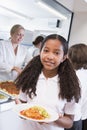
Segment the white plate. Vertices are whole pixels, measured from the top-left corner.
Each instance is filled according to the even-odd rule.
[[[20,104],[16,105],[13,109],[18,115],[19,116],[22,118],[29,120],[35,121],[38,122],[45,122],[49,123],[55,121],[59,118],[58,115],[58,113],[48,108],[44,107],[40,105],[36,105],[35,103],[35,105],[31,105],[27,103],[23,103],[25,104]],[[40,120],[29,118],[20,114],[20,111],[25,110],[25,109],[33,107],[34,106],[39,106],[45,108],[48,113],[50,116],[50,117],[43,120]]]

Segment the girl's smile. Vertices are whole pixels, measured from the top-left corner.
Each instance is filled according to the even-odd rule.
[[[44,60],[45,65],[49,66],[49,67],[54,65],[55,63],[49,60],[45,61]]]

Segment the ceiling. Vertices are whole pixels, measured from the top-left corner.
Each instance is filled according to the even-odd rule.
[[[38,5],[36,1],[38,0],[14,0],[16,1],[12,0],[8,0],[10,1],[4,0],[0,0],[0,6],[3,6],[9,10],[15,12],[13,13],[18,13],[19,15],[24,16],[29,19],[38,18],[55,18],[56,16],[48,11],[44,9],[39,6]],[[81,12],[87,12],[87,3],[85,2],[83,1],[85,0],[63,0],[59,1],[61,0],[55,0],[61,3],[68,8],[73,11],[76,12],[76,11]],[[9,11],[5,11],[3,12],[0,8],[0,14],[2,14],[6,16],[12,16],[10,17],[15,16],[17,15],[11,15]],[[69,7],[70,5],[71,4],[72,7]],[[46,1],[51,1],[49,0],[48,0]],[[73,3],[70,3],[71,1]]]
[[[16,1],[12,0],[8,0],[10,1],[4,0],[0,0],[0,5],[7,8],[8,9],[9,9],[14,12],[17,13],[19,13],[21,15],[25,16],[25,17],[30,19],[37,18],[49,18],[47,17],[51,18],[49,17],[54,18],[55,16],[55,15],[46,10],[42,8],[37,4],[36,0],[14,0]],[[0,11],[0,14],[2,14],[6,16],[11,16],[12,17],[8,11],[6,12],[7,11],[4,12]]]

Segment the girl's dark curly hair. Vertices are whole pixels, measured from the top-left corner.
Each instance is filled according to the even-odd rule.
[[[78,79],[74,70],[71,63],[70,63],[69,59],[66,59],[65,61],[60,64],[58,68],[58,72],[60,87],[60,94],[58,96],[63,99],[67,98],[67,101],[71,101],[74,97],[75,99],[75,101],[78,102],[80,97],[80,89]],[[36,85],[40,74],[42,70],[43,66],[40,59],[40,56],[37,56],[33,58],[28,64],[23,71],[17,78],[15,81],[16,85],[19,89],[22,89],[22,91],[27,93],[28,94],[30,98],[32,98],[32,94],[36,96]],[[48,35],[44,40],[42,44],[41,49],[41,51],[44,45],[47,40],[54,39],[54,40],[56,39],[60,41],[63,47],[64,55],[66,55],[68,51],[68,44],[65,39],[61,36],[56,34],[50,34],[52,35]]]

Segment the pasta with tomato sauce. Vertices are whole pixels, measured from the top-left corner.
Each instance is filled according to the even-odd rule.
[[[29,118],[40,120],[44,120],[45,118],[49,118],[50,116],[46,110],[42,107],[38,106],[33,106],[33,107],[20,111],[20,114]]]

